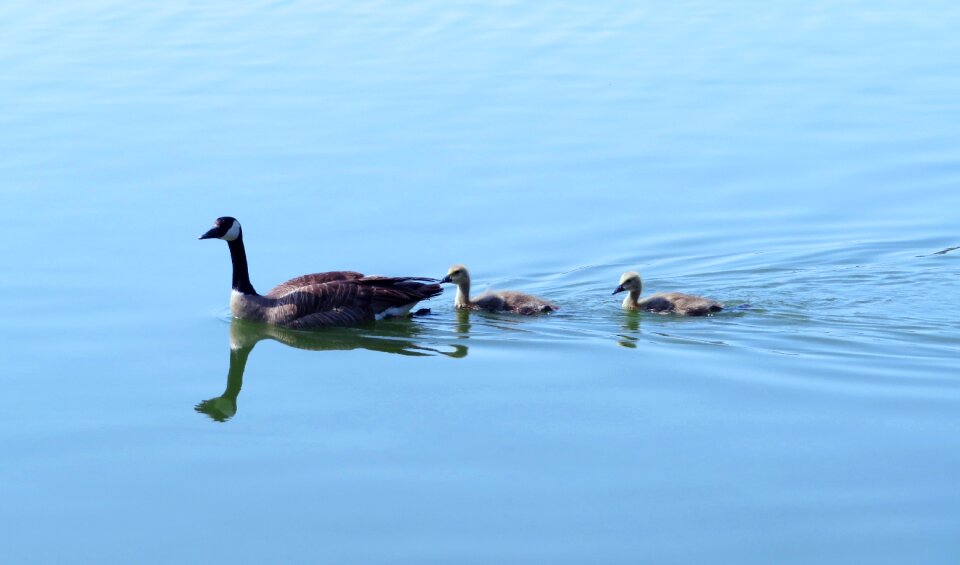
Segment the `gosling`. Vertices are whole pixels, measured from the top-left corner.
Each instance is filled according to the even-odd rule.
[[[613,294],[630,291],[622,305],[624,309],[633,310],[643,310],[663,314],[672,314],[697,316],[718,312],[723,309],[723,304],[712,299],[675,292],[663,293],[658,293],[642,299],[640,297],[642,283],[640,275],[636,272],[632,271],[623,274]]]
[[[481,310],[490,312],[509,313],[524,315],[532,315],[552,312],[558,310],[559,306],[542,298],[514,291],[488,291],[478,296],[471,298],[469,294],[471,281],[469,273],[465,266],[458,264],[450,267],[446,276],[439,282],[456,284],[458,288],[454,303],[456,308],[466,310]]]

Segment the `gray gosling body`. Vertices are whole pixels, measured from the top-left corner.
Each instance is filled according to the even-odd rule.
[[[457,284],[457,293],[455,299],[455,307],[464,310],[481,310],[490,312],[513,313],[523,315],[532,315],[552,312],[558,310],[559,306],[542,298],[514,291],[489,291],[474,297],[469,296],[471,282],[469,273],[465,266],[458,264],[450,267],[446,276],[439,282]]]
[[[293,328],[304,329],[332,326],[348,326],[390,317],[407,315],[416,303],[440,294],[442,289],[433,278],[368,276],[352,271],[337,271],[304,275],[281,283],[265,295],[258,294],[250,282],[241,225],[234,217],[222,217],[217,219],[213,227],[198,239],[221,239],[227,241],[231,255],[233,270],[232,290],[230,304],[232,313],[236,318]]]
[[[723,304],[712,299],[675,292],[659,293],[641,299],[642,282],[640,276],[637,272],[631,271],[623,274],[613,294],[625,291],[629,292],[622,305],[624,309],[633,310],[644,310],[662,314],[695,315],[705,315],[723,310]]]

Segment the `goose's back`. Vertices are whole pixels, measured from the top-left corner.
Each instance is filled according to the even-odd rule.
[[[281,297],[297,290],[303,287],[331,282],[360,279],[364,277],[363,273],[348,271],[334,271],[330,272],[317,273],[299,276],[284,282],[278,285],[269,291],[265,296],[277,298]]]

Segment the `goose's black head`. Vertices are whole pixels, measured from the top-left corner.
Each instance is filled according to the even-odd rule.
[[[242,236],[242,232],[240,224],[234,217],[220,217],[215,222],[212,228],[199,237],[200,240],[207,239],[218,238],[229,242],[238,239]]]

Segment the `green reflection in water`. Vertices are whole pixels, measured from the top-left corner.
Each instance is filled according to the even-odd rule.
[[[443,349],[426,345],[425,328],[409,319],[349,328],[328,328],[321,331],[302,331],[236,319],[232,319],[230,327],[230,360],[226,387],[222,395],[199,402],[194,409],[219,422],[224,422],[232,418],[237,412],[237,399],[242,388],[244,372],[249,355],[257,343],[266,339],[274,340],[294,348],[317,351],[342,351],[360,349],[410,356],[444,355],[455,358],[466,357],[468,349],[466,345],[459,344],[451,345]],[[469,329],[469,321],[458,323],[458,333],[464,338]]]
[[[618,334],[618,345],[632,349],[637,347],[638,338],[637,335],[640,331],[640,312],[632,310],[628,311],[624,310],[623,314],[624,318],[622,324],[623,333]]]

